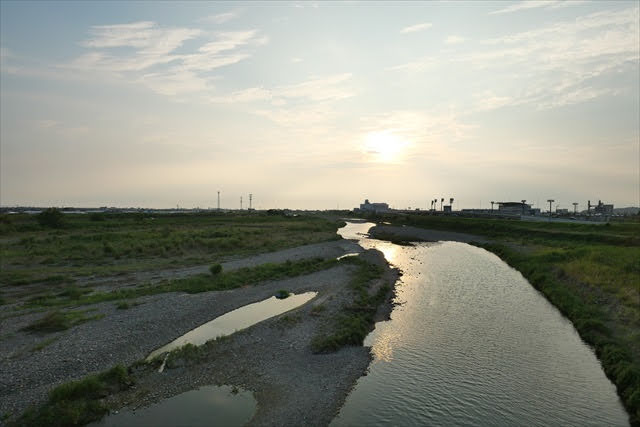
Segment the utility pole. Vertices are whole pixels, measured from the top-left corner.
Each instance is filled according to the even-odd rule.
[[[241,195],[240,197],[240,210],[242,210],[243,206],[243,199]]]
[[[574,216],[575,216],[577,208],[578,203],[576,202],[571,203],[573,204],[574,208]]]
[[[220,191],[217,191],[217,209],[219,212],[220,208]]]
[[[493,213],[494,205],[495,201],[491,201],[490,204],[491,202],[491,213]]]
[[[252,193],[250,193],[249,196],[249,210],[253,209],[252,208]]]
[[[590,200],[588,200],[588,215],[590,218],[591,214],[590,211],[591,203],[590,205]]]
[[[521,199],[522,205],[522,215],[526,214],[525,213],[525,205],[526,201],[524,198],[522,201]]]
[[[549,218],[551,218],[552,212],[552,203],[556,201],[553,199],[548,199],[547,202],[548,202],[550,207],[549,208]]]

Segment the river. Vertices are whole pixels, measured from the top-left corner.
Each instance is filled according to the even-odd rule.
[[[362,247],[381,250],[389,262],[403,272],[397,291],[395,307],[388,322],[379,322],[364,343],[372,348],[374,358],[367,376],[360,378],[332,425],[435,425],[618,426],[628,426],[628,418],[612,384],[605,375],[592,349],[582,341],[571,323],[517,272],[489,251],[466,244],[453,242],[421,243],[411,246],[402,246],[363,237],[373,223],[350,223],[339,231],[344,238],[358,239]]]

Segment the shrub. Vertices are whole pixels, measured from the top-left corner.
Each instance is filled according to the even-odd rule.
[[[290,294],[287,290],[281,289],[276,292],[276,298],[281,299],[285,299],[290,296]]]
[[[105,221],[105,217],[103,214],[96,212],[94,212],[89,215],[89,219],[92,221]]]
[[[48,208],[37,215],[37,220],[40,225],[47,227],[55,228],[59,228],[63,227],[64,223],[63,216],[62,212],[56,208]]]
[[[216,275],[220,274],[222,271],[222,265],[218,263],[211,265],[209,269],[210,273],[215,276]]]

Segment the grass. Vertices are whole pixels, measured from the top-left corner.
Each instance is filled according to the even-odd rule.
[[[347,345],[362,345],[364,339],[371,330],[374,323],[374,317],[378,307],[386,298],[390,290],[389,285],[384,285],[373,295],[369,295],[369,287],[373,281],[381,276],[383,271],[381,267],[367,262],[357,256],[344,258],[340,261],[355,265],[357,269],[352,278],[349,285],[355,296],[353,303],[343,308],[342,312],[334,322],[333,331],[315,336],[312,341],[312,351],[316,353],[327,353],[336,351]],[[323,310],[318,309],[315,314]]]
[[[127,301],[121,301],[116,304],[116,308],[120,310],[125,310],[130,308],[135,307],[141,304],[140,302],[134,301],[133,302]]]
[[[249,268],[244,268],[227,272],[222,272],[214,276],[207,274],[201,274],[179,279],[171,280],[160,284],[121,289],[110,292],[95,292],[78,296],[74,293],[72,298],[61,293],[42,296],[35,298],[28,302],[27,306],[35,307],[72,306],[94,304],[107,301],[117,301],[169,292],[176,292],[197,293],[210,291],[234,289],[243,286],[254,285],[269,280],[276,280],[308,274],[336,266],[338,261],[329,259],[317,258],[312,258],[292,262],[288,261],[283,263],[269,263]]]
[[[39,351],[45,348],[57,340],[57,336],[52,338],[44,339],[32,348],[31,351],[34,352]]]
[[[49,394],[48,400],[41,407],[28,409],[15,423],[15,425],[26,426],[70,426],[83,425],[98,420],[109,411],[101,399],[112,393],[129,388],[132,384],[132,380],[125,367],[118,365],[107,371],[94,375],[89,376],[81,380],[65,383],[53,389]]]
[[[64,214],[65,227],[53,229],[39,224],[35,216],[24,214],[0,215],[0,257],[2,264],[0,271],[0,283],[13,286],[34,283],[66,285],[78,277],[93,275],[101,276],[162,268],[172,268],[210,263],[231,256],[261,253],[306,244],[339,239],[336,233],[339,223],[316,216],[287,217],[282,215],[223,213],[209,212],[205,213],[146,215],[122,214],[101,214],[102,221],[91,220],[90,215]]]
[[[377,218],[398,225],[411,225],[424,228],[471,233],[490,239],[490,244],[477,245],[493,252],[519,271],[553,304],[573,323],[583,340],[593,347],[607,375],[615,385],[634,425],[640,424],[640,224],[638,220],[602,225],[532,222],[501,219],[486,219],[417,215],[394,215]]]
[[[101,318],[103,315],[86,316],[87,310],[83,311],[54,311],[47,314],[38,320],[25,327],[24,330],[34,333],[50,333],[65,330],[81,323]]]

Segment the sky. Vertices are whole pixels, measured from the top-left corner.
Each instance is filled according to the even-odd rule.
[[[247,207],[249,194],[253,194],[253,208],[347,209],[358,206],[365,198],[397,208],[428,209],[433,198],[454,198],[454,209],[490,207],[490,201],[526,201],[544,209],[552,198],[558,207],[586,209],[587,200],[614,203],[616,207],[640,206],[640,14],[638,1],[416,2],[53,2],[0,1],[0,205],[217,208],[217,191],[223,208]]]

